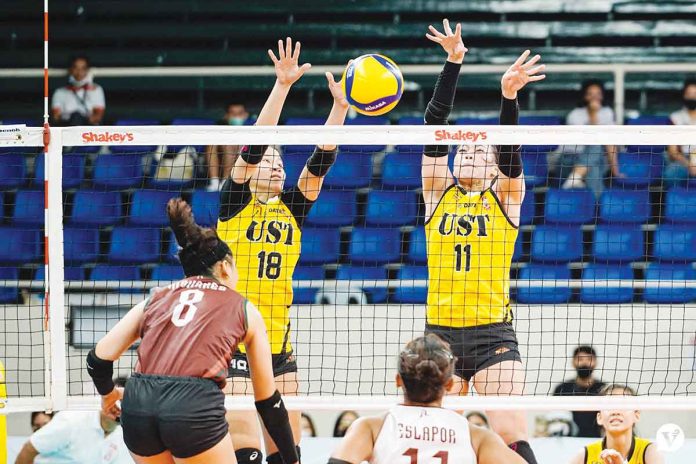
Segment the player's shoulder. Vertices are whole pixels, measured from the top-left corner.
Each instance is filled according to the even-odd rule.
[[[686,110],[683,107],[682,109],[672,112],[669,117],[672,124],[677,125],[686,125],[690,124],[690,118]]]

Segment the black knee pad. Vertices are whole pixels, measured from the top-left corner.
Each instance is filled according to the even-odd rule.
[[[268,456],[266,460],[267,464],[284,464],[284,462],[279,452],[277,452]],[[296,446],[296,447],[298,458],[302,459],[301,458],[300,446]]]
[[[245,448],[235,451],[235,454],[238,464],[262,464],[263,460],[263,455],[261,451],[257,449],[253,448]]]

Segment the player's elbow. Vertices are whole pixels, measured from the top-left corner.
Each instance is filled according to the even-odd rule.
[[[39,453],[38,452],[31,443],[29,440],[24,445],[16,459],[14,464],[32,464]]]

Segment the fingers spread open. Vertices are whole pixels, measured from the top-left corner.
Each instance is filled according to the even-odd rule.
[[[270,58],[274,64],[278,64],[278,59],[275,55],[271,49],[267,49],[269,50],[267,51]]]
[[[528,75],[534,75],[544,70],[545,70],[546,67],[547,66],[542,64],[531,69],[528,69],[527,72]]]
[[[430,32],[435,36],[441,38],[446,38],[446,36],[440,32],[434,27],[431,24],[429,27]]]
[[[281,60],[285,59],[285,51],[282,40],[279,40],[278,43],[278,54],[279,60]]]
[[[513,66],[518,66],[522,64],[527,58],[530,54],[531,53],[530,50],[525,50],[518,58],[514,63]]]
[[[541,59],[541,56],[537,54],[528,61],[523,65],[524,68],[528,68],[532,66],[536,63]]]
[[[296,42],[294,53],[292,54],[293,60],[297,61],[299,58],[301,48],[301,44],[298,40],[298,42]]]
[[[455,28],[455,35],[456,37],[461,38],[461,23],[457,23],[456,27]]]
[[[530,82],[534,82],[539,81],[545,79],[546,76],[543,73],[542,75],[538,75],[530,76],[529,79]]]
[[[426,33],[426,37],[430,40],[437,43],[441,43],[442,41],[442,39]]]
[[[285,54],[286,57],[289,58],[292,56],[292,41],[290,37],[286,37]]]
[[[453,35],[453,33],[448,20],[447,18],[443,19],[443,29],[445,33],[449,36]]]

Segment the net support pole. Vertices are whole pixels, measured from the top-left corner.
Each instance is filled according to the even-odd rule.
[[[46,213],[46,251],[48,258],[48,269],[50,301],[48,317],[51,373],[50,371],[52,410],[60,410],[65,408],[67,404],[67,380],[66,361],[67,357],[65,331],[66,324],[65,313],[64,282],[63,204],[62,199],[62,130],[53,128],[51,132],[51,142],[45,159],[50,160],[46,172],[46,201],[51,201]]]
[[[614,101],[615,121],[617,125],[624,125],[625,103],[625,70],[622,68],[618,68],[614,70]]]

